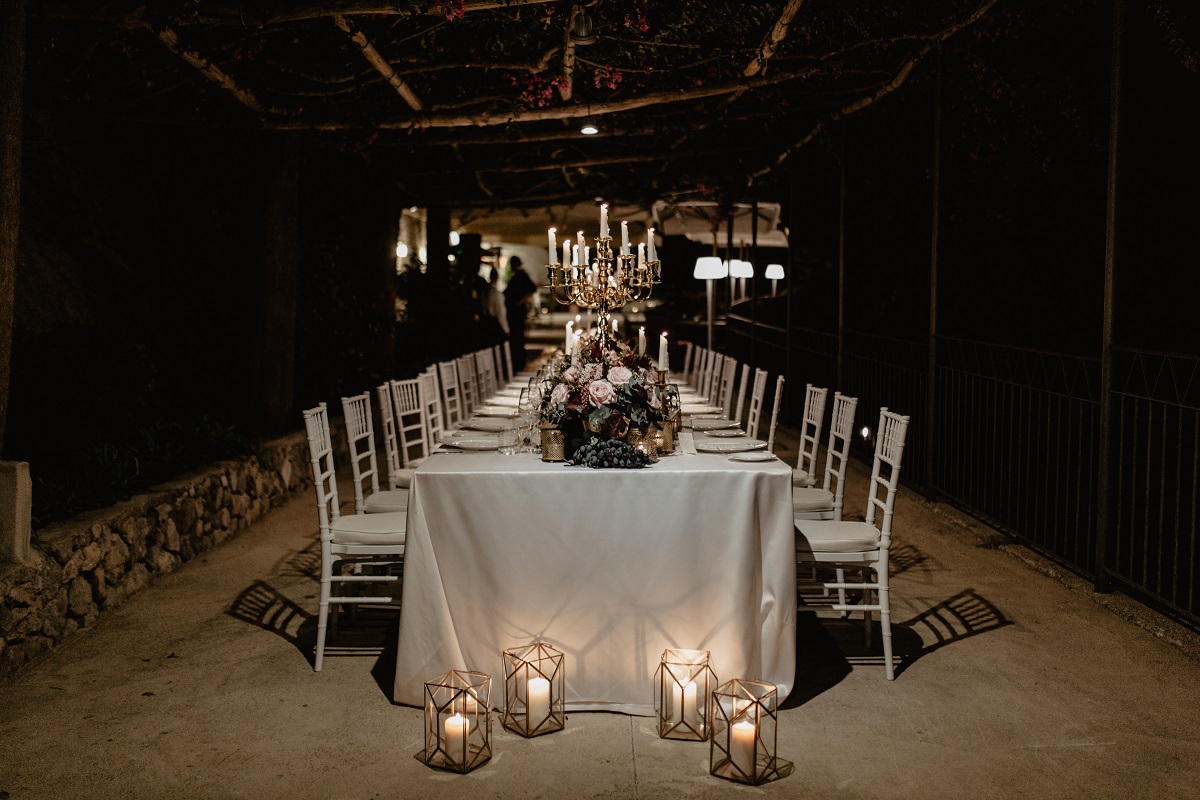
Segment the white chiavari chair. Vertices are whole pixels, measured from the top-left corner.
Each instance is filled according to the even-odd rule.
[[[742,368],[739,387],[737,397],[736,410],[732,419],[740,424],[743,419],[743,414],[748,385],[750,381],[751,369],[749,364],[744,364]]]
[[[370,513],[403,512],[408,508],[408,490],[398,488],[380,489],[370,398],[370,392],[364,392],[358,395],[341,398],[352,470],[355,496],[355,509],[357,514]]]
[[[429,440],[428,426],[421,388],[421,377],[404,380],[391,380],[390,386],[399,442],[399,452],[402,467],[414,469],[428,457],[436,443]]]
[[[824,419],[824,414],[828,389],[815,387],[811,384],[807,384],[800,436],[799,450],[796,468],[793,469],[793,486],[814,487],[816,482],[816,463]]]
[[[854,590],[863,591],[861,604],[852,605],[840,600],[832,609],[845,613],[862,612],[869,645],[872,614],[879,611],[886,679],[894,680],[890,615],[890,595],[888,563],[895,500],[909,418],[881,408],[865,522],[796,519],[797,556],[799,563],[835,565],[840,569],[853,569],[862,571],[861,583],[847,583],[844,578],[825,584],[825,589]],[[886,493],[885,500],[879,498],[881,487]],[[870,602],[873,591],[877,602]]]
[[[734,419],[732,403],[734,386],[737,372],[738,363],[731,357],[726,357],[722,369],[718,394],[718,401],[715,405],[719,406],[725,419]]]
[[[420,398],[423,408],[426,424],[426,434],[429,447],[434,448],[441,442],[444,431],[444,420],[441,408],[441,395],[439,385],[437,365],[430,365],[419,377],[419,384]]]
[[[456,358],[460,395],[462,400],[463,412],[466,418],[472,417],[479,400],[475,377],[474,358],[470,354]]]
[[[757,438],[768,373],[762,369],[756,369],[753,386],[751,393],[748,416],[745,430],[748,436]]]
[[[320,593],[314,671],[322,671],[330,605],[394,602],[391,596],[353,596],[333,595],[333,583],[395,583],[399,577],[389,574],[366,574],[356,571],[351,574],[343,574],[343,565],[373,562],[386,565],[402,561],[404,551],[407,513],[401,512],[341,515],[326,406],[323,402],[318,407],[303,411],[318,508],[321,551]]]
[[[774,441],[782,399],[783,391],[785,380],[784,376],[780,375],[777,380],[767,441],[767,452],[773,452]]]
[[[445,427],[449,431],[458,429],[465,421],[466,417],[464,411],[459,383],[457,364],[454,360],[438,362],[439,381],[442,397]]]

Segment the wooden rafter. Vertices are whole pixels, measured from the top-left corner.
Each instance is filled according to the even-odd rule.
[[[805,0],[788,0],[778,19],[772,29],[764,39],[754,57],[743,72],[744,76],[749,77],[759,74],[763,69],[766,63],[770,59],[781,42],[785,39],[790,25]]]
[[[794,153],[811,142],[831,124],[866,108],[899,88],[907,79],[917,64],[939,44],[984,16],[999,0],[984,0],[970,16],[923,43],[914,54],[904,61],[893,77],[870,93],[837,109],[815,124],[813,128],[802,138],[786,148],[770,165],[751,174],[750,180],[762,177],[781,165]]]
[[[575,18],[579,11],[578,6],[573,6],[571,13],[567,15],[566,28],[564,32],[562,79],[558,88],[561,99],[566,102],[571,100],[573,93],[573,79],[576,57],[575,44],[571,36],[571,31]]]
[[[261,116],[269,114],[283,114],[280,109],[264,107],[251,90],[244,88],[218,66],[194,51],[186,48],[180,43],[177,33],[169,27],[155,29],[147,27],[163,45],[174,54],[196,69],[206,78],[219,86],[234,97],[238,102]]]
[[[350,37],[353,42],[359,46],[364,57],[395,90],[414,112],[424,110],[424,105],[412,90],[375,48],[363,31],[352,28],[344,15],[337,13],[332,16],[332,20],[337,27]]]
[[[196,4],[195,13],[186,17],[189,23],[211,25],[236,25],[240,27],[261,27],[328,18],[337,15],[353,16],[362,15],[400,16],[410,12],[395,1],[373,0],[315,0],[301,3],[279,3],[276,10],[270,13],[259,15],[247,10],[242,2],[206,2]],[[56,2],[48,4],[39,12],[53,19],[115,23],[131,30],[151,24],[146,5],[128,14],[115,13],[101,4],[90,2]],[[464,12],[514,8],[527,5],[541,5],[556,0],[464,0],[462,8]]]
[[[548,108],[474,114],[445,114],[427,113],[396,120],[390,120],[374,123],[373,127],[382,130],[417,130],[429,128],[488,127],[552,120],[564,120],[606,115],[643,108],[720,96],[749,89],[782,83],[812,74],[814,67],[797,72],[777,73],[770,76],[756,76],[702,86],[693,89],[655,92],[636,97],[596,104],[579,104]],[[271,126],[280,129],[336,130],[356,127],[344,122],[314,121],[310,122],[281,123]]]

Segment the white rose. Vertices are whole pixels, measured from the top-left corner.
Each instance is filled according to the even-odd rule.
[[[592,403],[597,406],[608,404],[614,400],[616,396],[612,384],[605,380],[600,380],[592,381],[588,386],[588,396]]]
[[[555,404],[564,404],[569,397],[569,390],[565,384],[561,383],[555,385],[551,392],[550,397],[551,402]]]
[[[607,378],[609,382],[615,385],[623,385],[628,383],[632,378],[632,372],[627,368],[623,366],[615,366],[608,371]]]

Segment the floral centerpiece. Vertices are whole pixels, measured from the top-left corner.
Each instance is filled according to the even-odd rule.
[[[664,418],[664,411],[657,385],[659,375],[650,356],[637,354],[625,340],[585,335],[579,338],[570,360],[563,359],[552,366],[543,387],[540,420],[563,429],[569,455],[591,436],[603,438],[623,438],[631,427],[644,430],[660,424]]]

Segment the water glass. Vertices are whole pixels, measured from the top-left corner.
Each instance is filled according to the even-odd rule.
[[[505,455],[512,455],[517,454],[520,450],[522,435],[522,431],[516,427],[508,427],[498,432],[499,453]]]

